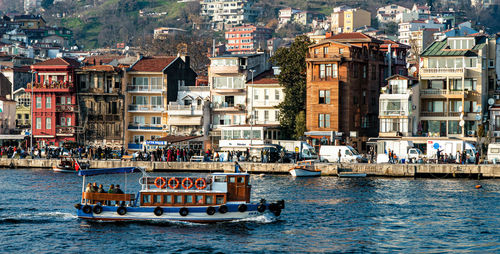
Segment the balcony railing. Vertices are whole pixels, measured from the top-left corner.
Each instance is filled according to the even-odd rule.
[[[457,90],[437,89],[422,89],[420,92],[421,95],[449,95],[468,96],[475,96],[479,95],[479,93],[475,91],[463,90]]]
[[[129,105],[128,107],[128,111],[147,111],[160,112],[164,111],[164,108],[162,106],[156,105]]]
[[[465,68],[422,68],[421,71],[422,74],[462,74],[465,72]]]
[[[217,104],[219,103],[214,103],[213,106],[214,109],[232,110],[245,110],[245,105],[241,104],[237,104],[237,105],[225,103]]]
[[[76,112],[78,111],[78,107],[79,106],[75,105],[59,104],[56,104],[56,112]]]
[[[27,84],[27,88],[31,90],[32,86],[36,89],[70,89],[74,88],[74,86],[73,82],[69,82],[65,81],[66,82],[56,82],[32,83],[34,84],[30,83]]]
[[[422,89],[421,92],[422,95],[445,95],[447,92],[447,90],[443,89]]]
[[[380,115],[383,116],[404,116],[409,115],[407,114],[409,113],[404,110],[385,110],[384,112],[384,110],[380,112]]]
[[[462,112],[421,112],[421,116],[436,117],[459,117],[461,113]]]
[[[159,93],[163,91],[162,87],[160,86],[138,86],[131,85],[127,86],[127,91],[130,92],[155,92]]]
[[[128,127],[129,130],[159,130],[161,131],[163,129],[161,125],[143,124],[129,124]]]
[[[71,126],[56,126],[56,134],[75,134],[76,132],[76,131],[75,127]]]

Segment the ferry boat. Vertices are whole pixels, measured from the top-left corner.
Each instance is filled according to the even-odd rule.
[[[200,223],[211,223],[246,219],[262,215],[279,216],[284,208],[284,200],[269,203],[263,199],[256,203],[250,203],[251,194],[250,175],[246,173],[214,173],[207,177],[152,177],[147,174],[144,169],[139,169],[143,174],[139,181],[141,188],[136,195],[129,193],[125,190],[125,194],[95,193],[85,192],[85,176],[116,173],[131,173],[138,170],[133,167],[130,168],[98,169],[91,169],[78,172],[83,178],[82,196],[81,202],[75,205],[78,217],[83,219],[109,221],[139,220],[168,221],[180,221]]]
[[[80,170],[89,169],[89,165],[88,161],[87,163],[78,162],[76,159],[69,156],[62,156],[60,159],[59,163],[57,165],[53,166],[53,171],[55,172],[68,173],[75,173]]]
[[[295,177],[317,176],[321,176],[321,170],[317,169],[314,164],[314,161],[310,160],[305,160],[307,161],[299,161],[296,166],[295,166],[289,170],[290,174]]]

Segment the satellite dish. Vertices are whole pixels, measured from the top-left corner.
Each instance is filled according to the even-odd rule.
[[[127,52],[129,50],[129,46],[126,46],[125,49]]]
[[[488,103],[490,106],[494,104],[495,100],[493,98],[489,98],[488,101]]]
[[[463,127],[465,125],[465,121],[463,120],[462,119],[459,123],[460,127]]]
[[[459,106],[459,111],[462,112],[463,108],[462,106]]]
[[[410,76],[416,77],[414,76],[416,76],[417,68],[414,66],[411,67],[409,73],[410,71]]]

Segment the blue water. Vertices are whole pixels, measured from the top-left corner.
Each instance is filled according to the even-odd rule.
[[[451,252],[500,253],[500,180],[410,179],[385,179],[381,178],[343,179],[332,177],[297,179],[287,176],[252,176],[253,196],[254,201],[264,198],[268,200],[286,199],[286,207],[277,221],[262,216],[251,221],[206,225],[185,223],[89,222],[76,218],[73,206],[79,200],[81,193],[81,178],[72,174],[59,174],[46,170],[0,170],[0,253],[72,253],[76,252],[113,253],[188,253],[211,252],[235,253],[244,252],[386,252],[424,253]],[[112,183],[124,186],[124,175],[107,175],[90,178],[107,186]],[[139,174],[128,175],[128,189],[137,192]],[[477,184],[483,185],[483,189],[474,189]]]

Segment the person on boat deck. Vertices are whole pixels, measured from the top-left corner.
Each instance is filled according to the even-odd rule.
[[[92,192],[96,193],[98,191],[98,187],[96,182],[94,182],[92,186],[93,191]]]
[[[92,184],[90,183],[88,183],[86,188],[85,191],[85,192],[89,192],[89,193],[93,192]]]
[[[124,194],[124,192],[120,189],[120,185],[117,184],[115,188],[115,193],[118,194]]]
[[[101,183],[98,188],[97,193],[105,193],[107,192],[103,189],[103,185]]]

